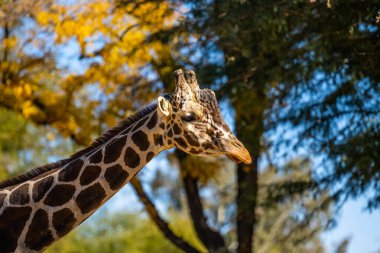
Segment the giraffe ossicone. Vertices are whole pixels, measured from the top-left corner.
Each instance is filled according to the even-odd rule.
[[[237,162],[251,163],[251,158],[245,147],[234,135],[222,118],[214,92],[208,89],[200,89],[193,71],[176,70],[174,73],[176,85],[175,92],[158,98],[156,103],[149,105],[121,122],[118,126],[106,132],[88,147],[61,161],[36,168],[16,178],[0,183],[0,253],[17,252],[40,252],[72,230],[86,219],[136,175],[138,171],[156,155],[164,150],[175,147],[194,155],[225,155]]]

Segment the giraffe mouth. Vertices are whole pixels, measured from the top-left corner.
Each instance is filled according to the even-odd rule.
[[[246,164],[250,164],[252,161],[252,159],[248,151],[244,148],[244,150],[240,150],[240,152],[238,153],[227,153],[226,156],[231,160],[237,163],[241,163],[242,162]]]
[[[226,156],[231,160],[234,162],[238,163],[242,162],[239,158],[233,155],[231,155],[227,154]]]

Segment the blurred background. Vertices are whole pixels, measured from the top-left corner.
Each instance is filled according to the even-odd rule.
[[[380,251],[380,1],[292,0],[287,1],[209,0],[176,1],[172,0],[79,0],[0,0],[0,181],[39,165],[64,158],[90,143],[92,139],[138,109],[154,101],[158,95],[175,90],[171,72],[181,67],[196,71],[201,87],[212,88],[216,93],[225,119],[249,150],[255,161],[249,166],[237,165],[223,157],[201,158],[187,155],[175,150],[162,153],[141,171],[133,185],[129,184],[80,227],[51,247],[47,252],[258,252],[297,252],[375,253]]]

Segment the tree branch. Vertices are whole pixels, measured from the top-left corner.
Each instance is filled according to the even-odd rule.
[[[198,179],[195,178],[186,173],[181,169],[182,179],[183,181],[190,213],[195,230],[199,238],[206,247],[210,252],[219,252],[226,249],[224,240],[222,236],[216,231],[212,229],[208,226],[206,217],[205,217],[199,193],[198,184],[197,186]],[[188,155],[183,152],[177,149],[176,154],[180,162],[180,167],[184,168],[183,160]]]
[[[164,221],[160,215],[152,202],[144,191],[141,183],[137,177],[135,177],[130,181],[141,202],[144,204],[145,208],[153,222],[154,222],[159,229],[165,236],[168,239],[175,245],[179,248],[186,252],[193,253],[200,253],[200,252],[181,238],[174,234],[172,230],[169,227],[166,221]]]
[[[5,41],[9,38],[10,34],[9,28],[7,23],[6,22],[4,26],[3,37],[3,51],[4,49],[2,60],[3,62],[7,62],[8,60],[8,52],[9,48],[5,46]],[[9,69],[9,67],[8,65],[4,71],[3,69],[3,72],[1,76],[1,84],[6,84],[7,80],[7,73]]]

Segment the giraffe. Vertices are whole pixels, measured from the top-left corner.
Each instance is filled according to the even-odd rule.
[[[243,145],[234,135],[222,118],[214,92],[208,89],[200,89],[194,72],[189,70],[185,71],[179,70],[174,71],[176,88],[174,93],[158,97],[156,103],[151,104],[125,119],[117,126],[106,132],[87,147],[68,158],[57,162],[36,168],[16,178],[0,183],[0,253],[15,252],[40,252],[56,241],[64,236],[84,221],[129,181],[155,156],[162,151],[175,147],[194,155],[226,155],[235,162],[251,163],[251,156]]]

